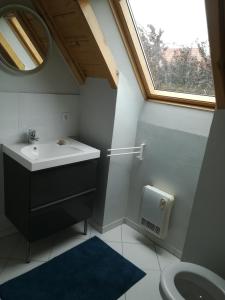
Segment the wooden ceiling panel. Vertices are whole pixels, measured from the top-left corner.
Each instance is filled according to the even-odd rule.
[[[50,28],[52,34],[61,51],[76,77],[81,84],[85,82],[86,77],[92,77],[107,78],[113,88],[117,88],[118,77],[118,73],[116,65],[109,48],[107,45],[91,6],[89,0],[42,0],[36,1],[34,0],[34,3]]]
[[[107,78],[107,74],[105,69],[102,65],[96,64],[81,64],[81,66],[84,71],[86,76],[89,77],[103,78]]]
[[[68,46],[75,49],[83,51],[89,51],[93,49],[89,47],[94,47],[90,44],[90,40],[85,36],[78,35],[76,36],[65,39],[65,41],[67,45]]]
[[[77,36],[77,33],[80,36],[89,36],[88,27],[83,25],[83,20],[80,18],[76,17],[76,14],[72,13],[68,13],[70,14],[67,14],[55,16],[53,18],[55,25],[58,28],[60,28],[60,31],[64,38],[68,38],[72,37]],[[79,27],[79,32],[78,30]]]
[[[53,16],[65,14],[70,13],[73,11],[78,14],[80,13],[76,12],[77,10],[77,5],[76,1],[70,0],[46,0],[45,6],[48,11],[52,13],[50,14]]]
[[[94,61],[96,65],[97,64],[101,64],[102,66],[102,61],[101,57],[100,57],[98,52],[93,52],[92,51],[90,56],[90,51],[83,51],[75,49],[70,49],[70,52],[71,56],[75,57],[79,57],[79,64],[93,64]]]
[[[69,51],[73,57],[76,57],[77,61],[85,63],[84,59],[86,58],[86,63],[103,64],[104,66],[104,62],[102,57],[100,54],[98,49],[91,39],[87,39],[86,36],[80,37],[82,36],[78,37],[75,37],[67,39],[66,38],[66,43],[69,47],[68,46]]]

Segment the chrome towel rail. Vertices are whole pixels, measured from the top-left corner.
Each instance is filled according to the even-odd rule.
[[[129,155],[134,154],[138,154],[137,157],[139,160],[143,160],[143,154],[145,145],[143,142],[140,146],[132,147],[128,147],[118,148],[108,149],[109,154],[107,154],[107,157],[116,156]],[[122,151],[122,152],[117,153],[113,153],[118,151]],[[123,151],[127,151],[127,150],[130,152],[123,152]],[[138,151],[134,151],[135,150],[140,150]],[[131,151],[128,150],[133,150]]]

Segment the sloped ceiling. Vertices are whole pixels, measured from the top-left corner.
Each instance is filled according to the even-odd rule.
[[[118,78],[118,73],[116,64],[109,48],[106,43],[96,17],[94,13],[89,0],[41,0],[37,1],[32,1],[48,25],[52,35],[70,67],[73,73],[80,84],[84,83],[87,77],[107,78],[113,88],[117,88]]]

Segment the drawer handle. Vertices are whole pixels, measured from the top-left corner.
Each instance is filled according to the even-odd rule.
[[[94,189],[90,189],[80,193],[66,197],[59,200],[54,201],[47,204],[42,205],[35,208],[31,209],[31,212],[34,212],[42,209],[45,208],[67,201],[73,198],[77,198],[77,197],[91,193],[97,190],[95,189],[97,188],[92,188]]]

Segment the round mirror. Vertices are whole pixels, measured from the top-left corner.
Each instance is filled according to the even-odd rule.
[[[21,73],[30,73],[39,70],[44,65],[47,60],[51,46],[51,37],[48,29],[41,17],[31,9],[20,5],[10,5],[0,9],[0,60],[3,65],[9,69]]]

